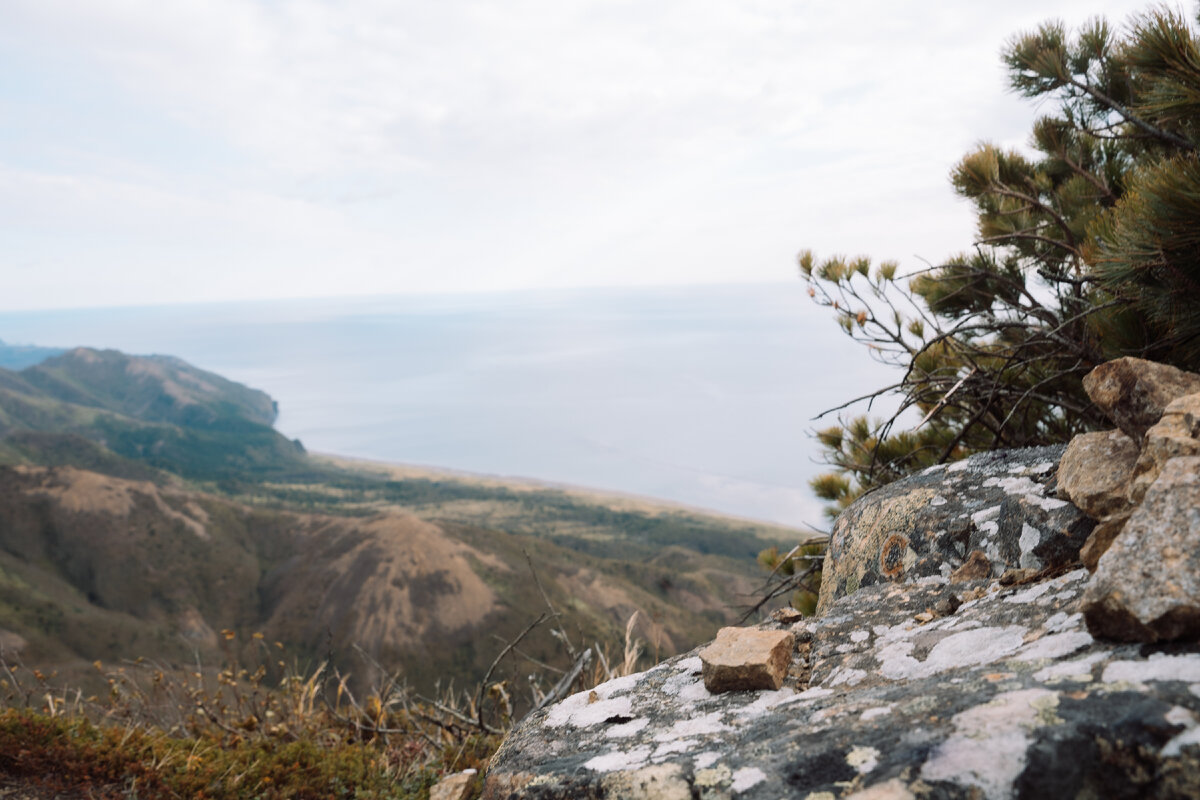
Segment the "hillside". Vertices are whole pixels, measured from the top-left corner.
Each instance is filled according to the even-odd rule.
[[[0,463],[71,463],[72,437],[83,437],[117,456],[193,479],[212,480],[270,473],[281,474],[303,470],[303,448],[271,428],[276,413],[273,401],[266,395],[170,357],[131,357],[116,351],[78,348],[17,372],[0,368]]]
[[[145,656],[168,664],[217,663],[231,654],[224,630],[251,649],[259,632],[290,658],[312,663],[329,658],[341,669],[362,675],[370,662],[401,670],[417,686],[478,680],[497,653],[545,608],[538,581],[562,617],[559,622],[579,643],[621,643],[627,619],[640,610],[637,632],[652,656],[665,656],[693,646],[736,618],[760,579],[752,556],[765,545],[788,539],[788,531],[650,503],[577,491],[310,457],[268,426],[275,408],[269,397],[174,360],[79,349],[20,372],[0,370],[0,465],[0,530],[0,646],[27,662],[73,669],[100,660]],[[563,648],[544,625],[522,643],[522,652],[536,661],[563,664]]]

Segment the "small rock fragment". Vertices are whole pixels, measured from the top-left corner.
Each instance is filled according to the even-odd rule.
[[[773,611],[770,615],[771,619],[777,622],[788,624],[796,622],[804,618],[804,615],[796,609],[789,607],[784,607]]]
[[[430,789],[429,800],[464,800],[469,796],[472,784],[476,775],[476,771],[471,769],[445,777]]]
[[[1129,482],[1139,455],[1138,447],[1131,438],[1119,430],[1079,434],[1070,441],[1059,465],[1057,476],[1057,492],[1059,496],[1069,500],[1091,517],[1100,520],[1123,511],[1130,505],[1127,496]]]
[[[1013,568],[1005,571],[999,579],[999,583],[1003,586],[1019,585],[1031,581],[1040,571],[1032,568]]]
[[[1091,634],[1126,641],[1150,641],[1192,638],[1200,635],[1200,456],[1174,458],[1168,461],[1138,508],[1102,558],[1081,600],[1084,617]]]
[[[787,673],[796,638],[790,632],[727,627],[720,629],[714,642],[700,652],[703,682],[710,693],[750,690],[779,690]]]
[[[1166,365],[1126,356],[1100,365],[1083,378],[1083,386],[1089,397],[1122,431],[1140,443],[1147,430],[1158,422],[1169,403],[1179,397],[1200,392],[1200,376]]]
[[[1123,529],[1132,510],[1128,510],[1121,514],[1110,516],[1096,526],[1080,551],[1080,558],[1085,567],[1091,572],[1095,572],[1100,558],[1108,549]]]
[[[957,583],[986,578],[992,576],[992,565],[986,555],[980,550],[973,550],[962,564],[949,575],[949,583]]]
[[[955,594],[946,594],[935,604],[932,610],[937,617],[946,617],[954,614],[963,603]]]

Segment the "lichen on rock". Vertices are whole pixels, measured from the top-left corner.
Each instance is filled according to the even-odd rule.
[[[923,578],[947,580],[974,559],[968,574],[977,570],[984,558],[994,578],[1011,568],[1043,569],[1073,563],[1095,523],[1072,504],[1055,496],[1057,465],[1063,451],[1061,446],[980,454],[948,466],[936,466],[873,491],[854,503],[835,522],[824,567],[818,613],[823,613],[837,599],[865,587],[886,582],[909,582]]]

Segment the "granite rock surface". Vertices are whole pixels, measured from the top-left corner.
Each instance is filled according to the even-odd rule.
[[[1089,628],[1096,635],[1128,641],[1157,641],[1200,636],[1200,456],[1171,458],[1100,562],[1083,598],[1082,608]]]
[[[1083,378],[1083,386],[1090,399],[1124,432],[1139,443],[1147,430],[1158,422],[1167,406],[1175,399],[1190,394],[1200,393],[1200,376],[1166,365],[1141,359],[1127,357],[1110,361],[1098,366]]]
[[[712,694],[705,688],[696,651],[573,696],[524,720],[508,737],[492,763],[485,784],[485,798],[822,798],[1006,798],[1083,797],[1131,798],[1200,796],[1200,653],[1195,646],[1141,646],[1096,640],[1084,625],[1078,602],[1089,573],[1081,569],[1037,582],[1006,587],[992,578],[952,585],[936,574],[908,584],[880,583],[835,600],[822,617],[763,626],[793,633],[798,641],[789,678],[779,690]],[[952,593],[961,604],[941,617],[930,612]]]
[[[932,576],[948,578],[970,561],[976,573],[983,557],[993,577],[1018,568],[1038,570],[1074,563],[1095,522],[1071,503],[1055,496],[1057,467],[1064,450],[1061,446],[983,453],[949,465],[938,465],[864,495],[835,521],[824,566],[818,613],[825,613],[835,601],[864,587],[890,582],[905,582]]]

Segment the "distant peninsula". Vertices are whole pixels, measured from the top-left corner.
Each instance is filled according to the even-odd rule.
[[[18,370],[35,365],[49,358],[63,354],[66,350],[62,348],[43,347],[31,345],[16,345],[6,343],[0,339],[0,368],[12,370]]]

